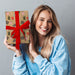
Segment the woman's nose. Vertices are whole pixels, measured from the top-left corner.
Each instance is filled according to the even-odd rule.
[[[45,26],[46,27],[48,23],[45,21],[44,20],[43,26]]]

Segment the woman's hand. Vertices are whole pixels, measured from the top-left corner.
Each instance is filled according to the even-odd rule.
[[[21,51],[16,49],[16,47],[9,45],[8,45],[7,41],[7,37],[5,35],[4,43],[7,48],[15,52],[16,54],[16,56],[20,56],[21,55]]]
[[[38,56],[37,52],[35,51],[33,38],[31,32],[30,34],[30,39],[29,50],[30,53],[33,57],[34,59],[37,55]]]

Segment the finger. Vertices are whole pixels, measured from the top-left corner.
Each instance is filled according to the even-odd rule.
[[[17,50],[16,47],[14,47],[10,45],[8,45],[7,41],[7,37],[5,35],[4,43],[7,48],[10,49],[15,52]]]
[[[5,35],[4,43],[7,47],[7,37]]]
[[[17,48],[10,45],[8,45],[7,48],[12,50],[12,51],[16,52],[17,49],[15,49]]]
[[[15,52],[16,50],[16,48],[10,45],[9,46],[6,42],[4,43],[7,48],[10,49]]]

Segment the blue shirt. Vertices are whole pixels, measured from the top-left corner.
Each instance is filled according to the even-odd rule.
[[[39,55],[34,59],[34,63],[32,63],[28,55],[24,52],[25,48],[25,45],[23,44],[20,45],[21,50],[22,54],[21,56],[17,57],[14,56],[13,59],[12,68],[14,75],[70,75],[71,66],[71,62],[68,50],[64,37],[61,35],[59,35],[55,37],[53,41],[52,48],[52,52],[49,58],[49,62],[46,58],[44,58],[40,55]],[[39,47],[39,51],[41,51],[41,47]]]

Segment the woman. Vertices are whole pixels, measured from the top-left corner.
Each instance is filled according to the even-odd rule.
[[[20,46],[20,50],[18,50],[14,47],[7,44],[6,39],[4,40],[4,44],[6,45],[8,49],[10,49],[15,52],[15,54],[13,58],[12,70],[13,70],[14,75],[70,75],[71,62],[70,59],[68,49],[64,38],[60,33],[60,29],[56,16],[54,12],[49,6],[45,5],[40,5],[34,12],[31,19],[30,34],[30,43],[27,48],[25,44],[21,44]]]

